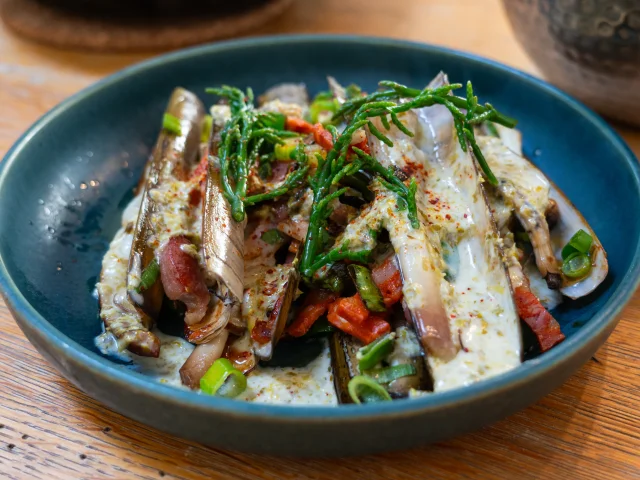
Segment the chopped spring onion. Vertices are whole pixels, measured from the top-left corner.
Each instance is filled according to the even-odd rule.
[[[247,388],[247,380],[244,374],[238,370],[234,368],[229,360],[225,358],[220,358],[215,361],[200,380],[200,387],[203,392],[212,395],[216,395],[231,398],[238,396]]]
[[[382,294],[374,282],[370,271],[367,267],[355,264],[351,264],[348,268],[350,274],[360,295],[369,311],[376,312],[385,312],[386,308]]]
[[[141,275],[140,283],[136,289],[136,293],[141,293],[146,290],[147,290],[153,286],[157,280],[160,274],[160,268],[158,263],[155,258],[146,266]]]
[[[201,141],[202,143],[206,143],[209,139],[209,137],[211,133],[213,120],[211,115],[205,115],[204,120],[202,126],[201,137]]]
[[[281,144],[276,144],[274,151],[276,160],[285,161],[295,160],[295,153],[299,143],[297,139],[286,141]]]
[[[381,368],[366,371],[365,374],[381,384],[389,383],[399,378],[415,375],[417,371],[414,365],[410,364],[400,364],[397,365]]]
[[[593,241],[593,237],[583,230],[581,229],[576,232],[562,250],[562,259],[566,260],[571,254],[576,253],[589,254]]]
[[[271,229],[266,231],[261,234],[261,239],[266,243],[273,245],[279,242],[285,238],[282,233],[276,229]]]
[[[166,112],[163,117],[163,121],[162,128],[168,132],[177,135],[181,135],[181,127],[180,122],[178,118]]]
[[[328,123],[331,119],[334,113],[339,109],[339,105],[335,99],[331,98],[326,99],[322,98],[316,98],[310,106],[309,109],[310,118],[312,123]]]
[[[375,366],[393,351],[395,334],[391,333],[377,339],[373,342],[363,347],[358,351],[357,356],[359,361],[358,366],[361,371],[369,370]]]
[[[589,274],[592,267],[590,257],[584,253],[574,252],[564,260],[562,267],[562,271],[564,275],[570,278],[575,279],[584,277]]]
[[[349,381],[348,390],[350,396],[354,403],[358,404],[365,403],[372,403],[392,400],[387,390],[371,378],[360,375],[354,377]]]

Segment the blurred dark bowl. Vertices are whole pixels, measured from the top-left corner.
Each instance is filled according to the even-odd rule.
[[[503,0],[504,7],[518,40],[549,81],[578,98],[605,116],[640,127],[640,0]]]
[[[214,14],[218,16],[232,15],[265,5],[271,0],[204,0],[196,1],[174,0],[37,0],[42,4],[81,15],[90,16],[98,16],[102,18],[106,16],[116,19],[164,18],[170,16],[190,16],[204,14]]]

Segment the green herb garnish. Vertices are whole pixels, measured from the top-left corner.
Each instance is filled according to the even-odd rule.
[[[258,112],[253,105],[253,93],[250,88],[245,92],[231,86],[223,86],[219,88],[209,88],[207,92],[227,99],[231,110],[231,117],[222,130],[218,154],[220,162],[222,191],[230,204],[234,220],[239,222],[245,220],[245,206],[277,198],[303,182],[308,170],[305,153],[300,148],[295,158],[300,162],[299,168],[290,173],[280,186],[270,191],[247,198],[247,181],[250,170],[262,157],[263,148],[271,148],[275,145],[284,143],[285,138],[298,137],[296,133],[283,130],[286,118],[283,114]]]
[[[273,245],[285,239],[282,233],[276,229],[271,229],[266,231],[261,234],[261,239],[266,243]]]
[[[168,113],[164,113],[163,119],[162,128],[168,132],[177,136],[181,135],[181,129],[180,120],[176,117]]]
[[[140,283],[135,289],[137,293],[141,293],[151,288],[155,283],[157,281],[160,274],[160,268],[157,260],[154,257],[145,268],[141,274]]]
[[[352,378],[349,382],[348,387],[348,391],[353,402],[357,404],[364,403],[373,403],[392,400],[387,390],[374,380],[366,376],[359,375]]]
[[[384,90],[362,97],[351,99],[344,104],[334,116],[334,120],[351,116],[368,104],[375,106],[370,108],[369,116],[390,116],[392,121],[398,128],[407,133],[397,118],[397,114],[408,110],[426,107],[438,104],[444,105],[453,115],[454,123],[462,149],[466,152],[470,147],[487,180],[493,185],[497,185],[497,180],[491,171],[475,139],[473,127],[487,121],[493,121],[509,128],[515,127],[516,121],[500,113],[490,104],[478,105],[478,98],[474,95],[471,82],[467,82],[466,99],[449,94],[454,90],[462,88],[462,84],[450,84],[435,88],[426,88],[422,90],[410,88],[392,81],[381,81],[379,84]],[[387,144],[390,140],[377,132],[372,130],[371,132]],[[404,98],[410,100],[400,105],[396,105],[390,102]],[[466,114],[461,110],[466,110]]]

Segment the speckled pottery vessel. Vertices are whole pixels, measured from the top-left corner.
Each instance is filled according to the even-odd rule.
[[[636,0],[502,0],[517,38],[548,80],[610,118],[640,126],[640,2]]]

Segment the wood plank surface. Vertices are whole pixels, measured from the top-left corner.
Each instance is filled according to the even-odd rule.
[[[596,356],[563,386],[533,406],[482,431],[438,444],[401,453],[340,460],[308,460],[286,459],[216,450],[170,436],[118,415],[77,390],[44,361],[24,337],[4,305],[0,304],[0,476],[13,479],[126,478],[155,479],[240,478],[244,479],[345,478],[389,479],[420,478],[494,478],[511,479],[542,478],[640,478],[640,297],[637,293],[614,333]],[[470,51],[539,74],[514,39],[498,0],[397,0],[392,2],[355,0],[298,0],[294,8],[280,19],[254,34],[307,32],[318,33],[357,33],[423,41]],[[63,52],[19,40],[0,25],[0,156],[4,153],[23,131],[44,112],[79,89],[116,70],[145,58],[140,55],[100,55]],[[640,155],[640,131],[617,128],[636,153]]]

